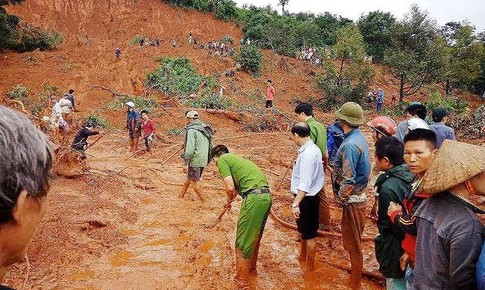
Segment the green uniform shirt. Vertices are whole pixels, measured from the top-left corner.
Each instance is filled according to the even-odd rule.
[[[310,136],[312,140],[317,146],[320,150],[323,157],[326,149],[327,139],[327,134],[325,126],[320,123],[313,118],[311,118],[307,120],[307,124],[309,125],[310,129]]]
[[[264,187],[269,187],[268,182],[262,171],[261,171],[259,167],[249,160],[245,159],[242,157],[232,153],[226,153],[219,157],[217,163],[218,168],[221,175],[223,179],[229,176],[232,176],[237,190],[239,194],[244,193],[252,189]]]

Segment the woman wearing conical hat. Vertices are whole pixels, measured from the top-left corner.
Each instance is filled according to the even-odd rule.
[[[485,229],[475,213],[485,213],[468,200],[470,194],[485,195],[485,147],[478,146],[446,139],[423,178],[421,185],[421,191],[429,195],[415,213],[417,224],[416,258],[413,284],[411,289],[476,289],[475,273],[477,261],[482,249],[482,242],[485,237]]]

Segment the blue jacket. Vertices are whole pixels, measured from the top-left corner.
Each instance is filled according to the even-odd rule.
[[[344,134],[339,122],[337,121],[327,127],[327,148],[329,156],[329,162],[332,167],[334,165],[338,149],[343,141],[344,137]]]
[[[433,130],[436,134],[437,139],[436,142],[436,148],[440,148],[442,144],[445,139],[454,140],[455,140],[455,135],[454,130],[450,127],[447,126],[441,122],[439,122],[433,124],[429,126],[431,130]]]
[[[368,146],[362,133],[359,128],[356,128],[345,134],[344,140],[337,152],[334,169],[332,176],[332,182],[333,190],[337,197],[337,201],[343,205],[349,203],[364,202],[366,199],[364,190],[366,189],[369,180],[370,172],[370,163]],[[349,200],[343,200],[341,199],[344,194],[349,196]]]

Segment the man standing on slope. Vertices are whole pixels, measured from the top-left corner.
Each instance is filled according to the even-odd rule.
[[[302,261],[306,261],[307,266],[310,270],[314,268],[315,255],[316,251],[316,240],[318,228],[319,214],[319,194],[324,184],[324,176],[322,162],[322,155],[320,150],[313,142],[310,137],[310,128],[308,124],[304,122],[298,122],[292,127],[290,139],[299,146],[297,159],[294,165],[291,180],[291,192],[294,196],[294,200],[292,206],[292,210],[298,226],[298,231],[301,235],[301,248],[299,258]]]
[[[324,170],[329,165],[329,161],[327,147],[327,135],[326,128],[320,123],[314,119],[313,114],[313,109],[311,104],[307,103],[301,103],[294,109],[297,116],[298,121],[305,122],[309,125],[310,129],[310,135],[311,139],[320,150],[322,154],[323,158],[323,162]],[[319,223],[323,230],[327,231],[331,230],[330,219],[330,200],[326,197],[325,193],[325,189],[323,186],[319,194]]]
[[[341,223],[342,235],[344,249],[348,251],[350,256],[351,272],[350,283],[351,289],[360,289],[362,271],[363,269],[363,257],[361,241],[362,233],[364,229],[366,218],[366,197],[365,190],[368,183],[370,172],[370,163],[368,146],[359,127],[364,124],[363,110],[357,103],[351,102],[346,102],[335,114],[339,120],[344,133],[344,140],[338,150],[332,177],[332,184],[335,197],[337,201],[342,207],[343,211]]]
[[[259,247],[266,221],[271,207],[272,201],[268,182],[262,171],[252,162],[237,155],[229,152],[228,148],[223,145],[217,145],[211,151],[211,156],[215,161],[223,179],[227,198],[226,208],[230,208],[232,202],[238,194],[243,198],[237,223],[236,244],[236,274],[235,281],[238,287],[244,289],[248,289],[249,285],[248,279],[250,271],[255,271],[257,262]]]
[[[268,79],[267,81],[266,94],[266,100],[265,107],[268,108],[272,108],[273,106],[273,102],[274,98],[275,90],[272,84],[272,80]]]
[[[198,184],[204,169],[208,164],[211,147],[212,129],[200,121],[198,112],[194,111],[188,111],[185,116],[187,121],[184,145],[185,150],[181,157],[184,159],[186,165],[188,166],[187,171],[187,178],[179,195],[179,198],[183,198],[189,187],[191,186],[204,203],[205,199],[201,189]]]

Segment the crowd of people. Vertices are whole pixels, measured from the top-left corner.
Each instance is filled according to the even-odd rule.
[[[449,112],[442,107],[432,110],[433,125],[426,122],[427,108],[417,101],[406,108],[407,119],[398,124],[386,116],[379,116],[366,123],[361,105],[348,101],[335,112],[335,122],[326,127],[315,119],[312,104],[300,103],[294,108],[295,122],[288,136],[298,147],[293,166],[289,191],[294,197],[290,207],[296,221],[301,244],[298,257],[310,271],[315,267],[318,231],[333,231],[330,213],[331,197],[325,191],[325,180],[330,179],[334,200],[342,210],[340,225],[343,247],[348,254],[351,270],[348,285],[353,289],[360,289],[363,266],[362,234],[367,220],[367,190],[372,170],[370,151],[360,127],[366,124],[373,130],[375,168],[381,173],[374,182],[375,202],[370,214],[376,217],[379,234],[375,240],[375,256],[379,264],[379,270],[386,279],[386,289],[474,289],[485,286],[485,255],[482,251],[485,229],[475,213],[485,213],[469,201],[470,194],[485,195],[485,148],[456,141],[453,129],[446,125]],[[49,172],[52,165],[52,150],[46,136],[36,129],[26,117],[9,109],[0,107],[0,165],[0,262],[0,282],[5,274],[7,266],[23,258],[26,246],[45,212],[43,204],[49,187]],[[230,209],[232,203],[238,195],[242,198],[237,224],[236,239],[236,286],[242,289],[249,289],[249,277],[256,270],[259,247],[272,203],[271,189],[263,171],[254,163],[232,152],[223,144],[212,146],[213,129],[202,122],[198,111],[187,111],[182,159],[186,167],[186,178],[178,198],[184,198],[189,188],[193,189],[202,202],[206,200],[200,181],[205,168],[213,159],[223,180],[226,196],[225,208]],[[138,111],[132,101],[126,102],[126,123],[131,151],[138,151],[138,139],[144,138],[145,150],[149,152],[156,129],[146,110]],[[75,108],[73,89],[62,98],[51,97],[53,104],[51,124],[60,128]],[[70,147],[84,158],[88,137],[103,132],[94,130],[93,122],[87,122],[77,133]],[[271,107],[274,91],[271,80],[267,80],[267,105]]]

